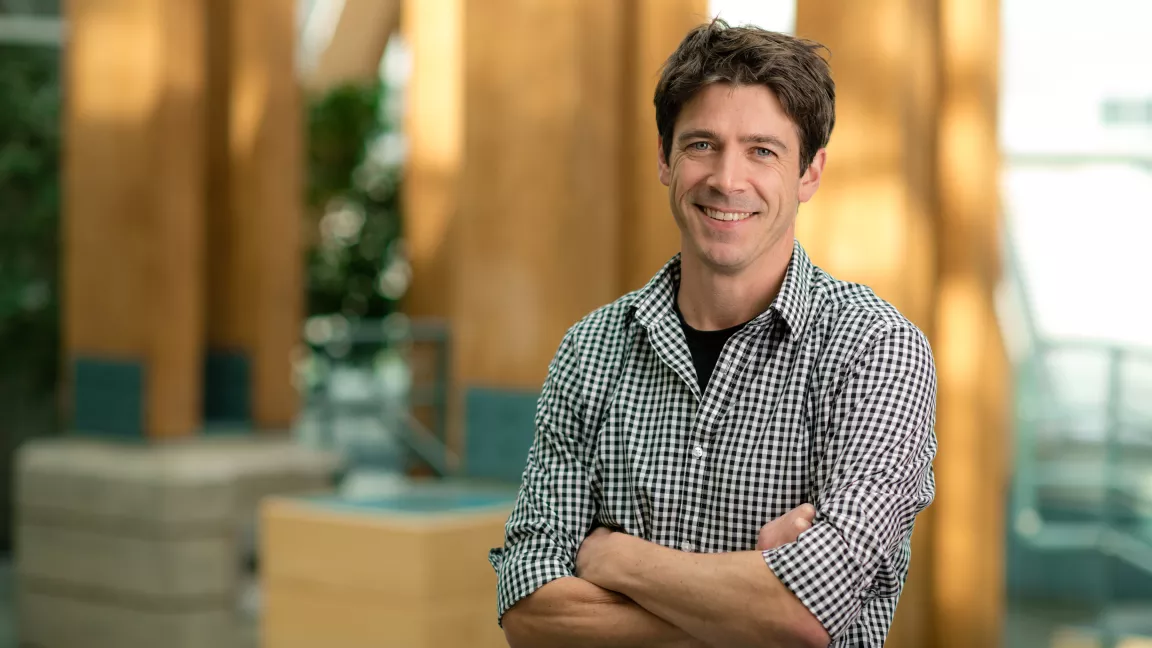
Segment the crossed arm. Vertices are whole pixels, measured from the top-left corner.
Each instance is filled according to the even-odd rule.
[[[562,345],[546,382],[537,421],[538,434],[529,457],[524,486],[509,525],[501,572],[503,623],[510,647],[559,646],[633,647],[664,646],[679,648],[707,646],[789,647],[826,646],[859,616],[865,587],[893,596],[890,573],[877,585],[877,570],[911,532],[912,518],[931,501],[931,460],[936,449],[932,423],[934,376],[927,346],[919,336],[899,331],[872,347],[881,361],[872,363],[865,353],[839,392],[834,424],[840,440],[823,458],[826,473],[820,484],[813,527],[799,537],[749,551],[724,554],[692,554],[598,528],[585,538],[593,517],[592,502],[581,494],[587,482],[588,444],[579,435],[560,431],[581,430],[580,405],[569,400],[575,393]]]
[[[510,648],[532,648],[536,646],[554,646],[558,648],[638,648],[644,646],[675,648],[694,648],[708,646],[695,639],[676,626],[656,616],[621,594],[604,589],[586,580],[575,577],[562,577],[547,584],[509,609],[502,620]]]
[[[632,647],[637,646],[701,647],[708,646],[828,646],[829,636],[818,621],[767,569],[760,550],[718,555],[685,553],[601,528],[594,531],[582,544],[576,561],[576,578],[564,577],[545,585],[506,612],[504,624],[511,647],[549,645]],[[814,509],[804,505],[764,526],[757,549],[776,547],[795,540],[799,533],[810,527]]]

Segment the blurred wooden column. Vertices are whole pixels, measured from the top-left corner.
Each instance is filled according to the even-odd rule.
[[[623,209],[620,222],[620,294],[642,287],[680,248],[680,234],[669,209],[667,188],[659,182],[657,157],[659,138],[655,120],[654,93],[664,63],[691,29],[709,19],[707,0],[631,0],[625,3],[625,60],[627,67],[625,82],[624,172],[626,181],[622,186]]]
[[[195,434],[201,424],[204,300],[205,38],[205,1],[159,2],[152,0],[72,0],[64,5],[70,38],[65,53],[67,111],[64,122],[63,205],[63,343],[69,378],[73,427],[82,432],[125,437],[172,438]]]
[[[661,65],[691,26],[707,19],[707,0],[572,0],[527,4],[510,0],[404,0],[401,23],[413,59],[404,126],[408,147],[403,193],[405,238],[414,273],[403,307],[410,316],[446,318],[452,325],[454,403],[463,405],[462,392],[476,386],[513,390],[525,395],[538,391],[563,333],[582,316],[644,283],[678,248],[678,235],[656,174],[657,137],[652,96]],[[463,408],[454,406],[449,433],[450,445],[460,448]]]
[[[300,340],[303,311],[302,201],[304,197],[303,110],[296,66],[296,3],[282,0],[211,0],[212,119],[210,128],[209,221],[209,307],[205,405],[209,420],[247,425],[263,430],[288,430],[296,414],[297,393],[293,383],[292,356]]]
[[[460,198],[451,271],[451,313],[455,343],[455,379],[463,385],[538,389],[564,331],[587,312],[612,300],[618,293],[620,196],[626,186],[619,146],[625,133],[623,114],[625,47],[621,4],[616,0],[571,0],[530,4],[515,0],[464,0],[464,143]]]
[[[450,239],[458,212],[464,143],[463,64],[464,0],[404,0],[401,10],[401,30],[411,52],[411,73],[407,89],[404,128],[408,149],[402,193],[405,243],[412,268],[412,281],[403,303],[404,311],[411,316],[444,318],[450,315],[452,270],[457,262]]]
[[[692,25],[707,20],[707,1],[591,0],[527,4],[510,0],[461,0],[463,7],[464,142],[459,204],[451,232],[437,238],[454,242],[447,281],[452,299],[447,307],[456,335],[456,377],[459,383],[538,390],[563,333],[584,315],[644,283],[677,249],[679,239],[656,174],[657,137],[651,96],[662,64]]]
[[[999,645],[1003,602],[1003,488],[1006,458],[1008,369],[992,310],[999,208],[996,130],[996,41],[998,13],[997,0],[886,0],[857,4],[826,0],[808,0],[798,5],[797,33],[828,45],[837,86],[837,127],[833,134],[824,182],[815,200],[800,210],[798,236],[818,263],[838,277],[867,284],[898,307],[930,336],[936,357],[939,383],[937,432],[940,446],[936,463],[937,499],[916,526],[911,572],[887,644],[897,648]]]
[[[931,330],[935,284],[935,219],[934,132],[937,116],[935,70],[935,15],[932,0],[878,0],[867,3],[844,3],[837,0],[809,0],[798,4],[797,34],[827,45],[837,90],[837,121],[828,150],[829,158],[821,188],[813,201],[800,207],[797,235],[815,261],[837,277],[865,283],[926,331]]]
[[[930,336],[932,330],[936,284],[936,192],[934,171],[934,145],[937,114],[935,62],[936,14],[931,0],[878,0],[868,3],[844,3],[837,0],[811,0],[798,4],[797,34],[827,45],[837,90],[837,123],[830,142],[824,179],[815,199],[799,210],[797,235],[815,262],[839,278],[864,283],[893,304]],[[920,648],[929,644],[932,628],[932,508],[919,518],[913,540],[913,564],[886,644],[893,648]]]
[[[1004,613],[1004,507],[1007,499],[1010,437],[1010,369],[994,308],[994,294],[1000,275],[999,152],[997,134],[999,41],[999,0],[939,0],[941,73],[936,174],[939,194],[938,293],[934,342],[940,377],[938,418],[941,460],[938,464],[933,570],[934,644],[942,648],[1000,645]]]

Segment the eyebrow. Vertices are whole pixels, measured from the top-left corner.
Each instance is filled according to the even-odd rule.
[[[772,135],[760,134],[750,134],[740,138],[741,143],[750,144],[770,144],[780,149],[786,153],[789,149],[780,138]],[[708,139],[716,141],[720,139],[715,132],[707,129],[695,129],[683,133],[677,137],[677,142],[683,144],[689,140],[698,139]]]

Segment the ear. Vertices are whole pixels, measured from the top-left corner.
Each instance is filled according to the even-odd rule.
[[[815,194],[819,186],[826,161],[826,149],[820,148],[816,153],[812,161],[801,177],[799,187],[798,198],[801,203],[809,201]]]
[[[664,151],[662,137],[657,136],[658,162],[659,179],[662,184],[666,186],[670,186],[671,180],[671,169]]]

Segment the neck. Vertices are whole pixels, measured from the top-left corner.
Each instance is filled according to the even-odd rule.
[[[780,242],[754,263],[736,273],[722,273],[702,261],[698,256],[685,254],[681,255],[681,276],[678,297],[678,305],[687,324],[697,330],[721,330],[748,322],[767,309],[779,293],[792,255],[794,237],[784,236]]]

